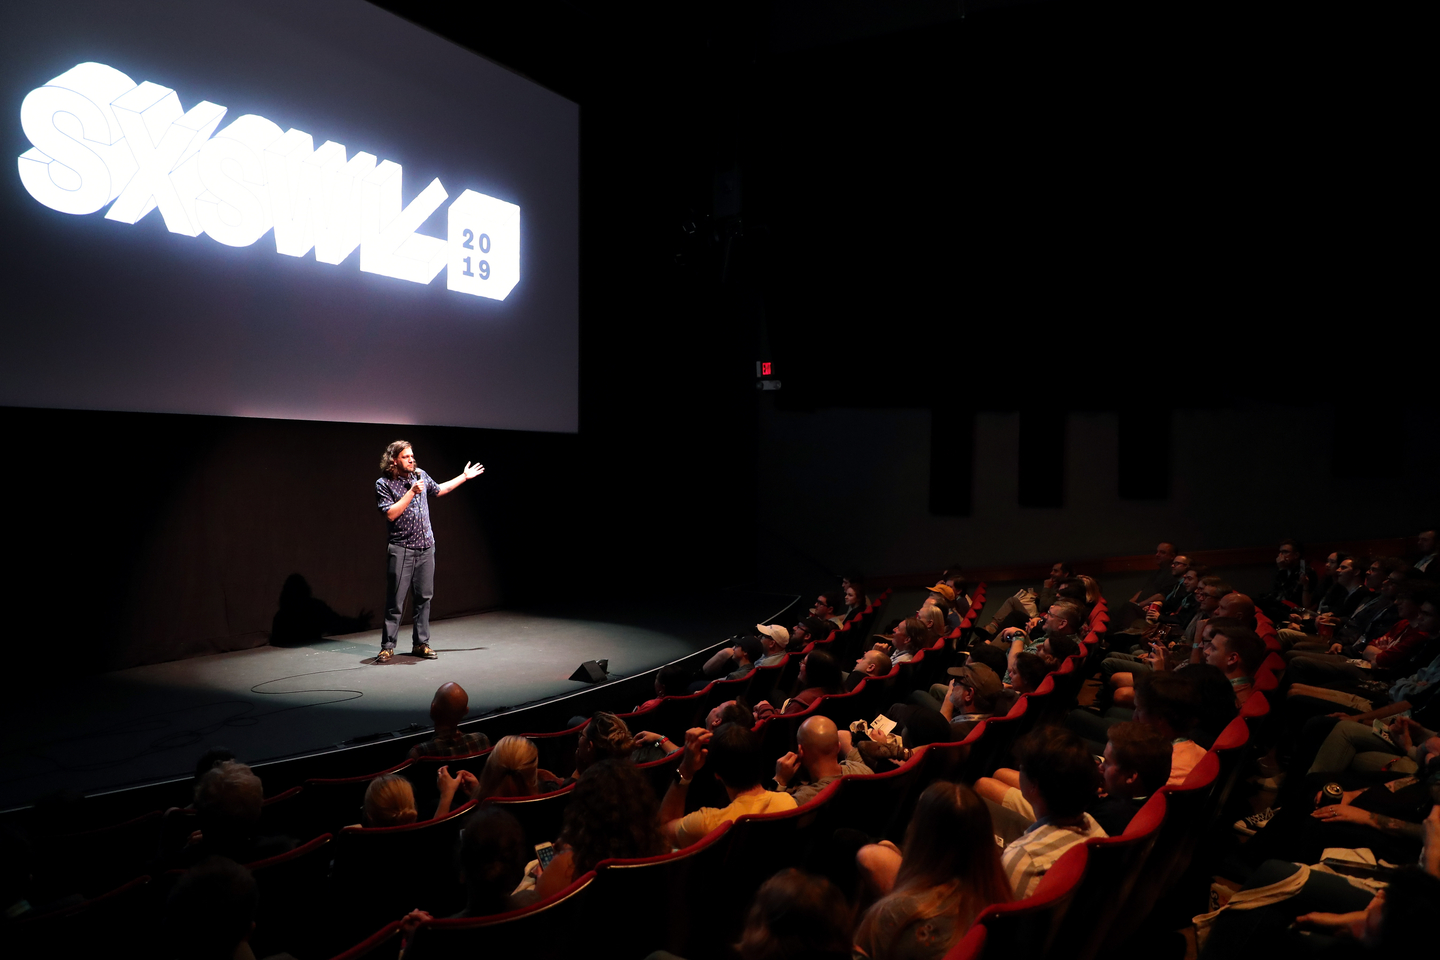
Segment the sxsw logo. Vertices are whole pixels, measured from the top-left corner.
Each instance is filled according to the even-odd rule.
[[[204,100],[184,111],[175,90],[147,81],[139,84],[109,65],[83,62],[26,95],[21,107],[22,129],[33,146],[17,159],[21,183],[37,202],[64,213],[86,216],[109,206],[105,219],[133,224],[156,210],[170,232],[195,237],[203,233],[225,246],[248,247],[273,230],[276,253],[301,258],[313,251],[318,262],[339,265],[358,249],[360,271],[427,285],[445,268],[448,289],[502,301],[519,281],[520,207],[467,189],[448,206],[448,230],[445,239],[417,233],[420,226],[450,197],[438,178],[402,207],[402,165],[361,151],[348,157],[344,145],[328,140],[316,147],[310,133],[280,127],[264,117],[246,113],[221,128],[227,108]]]

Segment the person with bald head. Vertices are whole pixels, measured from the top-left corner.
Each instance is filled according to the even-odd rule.
[[[484,732],[461,733],[458,728],[468,712],[468,694],[457,682],[446,682],[437,689],[430,706],[430,717],[434,725],[434,735],[432,739],[413,745],[408,755],[413,759],[424,756],[460,757],[478,753],[490,747],[490,740]]]
[[[866,775],[873,772],[863,761],[858,751],[851,747],[843,760],[841,759],[842,741],[837,727],[833,721],[823,716],[815,716],[804,722],[797,731],[797,751],[785,754],[776,763],[774,780],[778,789],[793,796],[797,805],[802,805],[817,796],[831,783],[843,775],[852,774]],[[803,771],[804,779],[796,779]]]
[[[849,692],[854,690],[862,680],[869,678],[883,678],[889,674],[893,665],[889,656],[884,652],[877,650],[870,650],[863,654],[857,661],[854,669],[845,676],[845,690]]]

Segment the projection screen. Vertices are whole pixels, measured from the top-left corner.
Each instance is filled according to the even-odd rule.
[[[0,382],[2,405],[564,431],[578,430],[578,106],[532,82],[360,0],[123,3],[54,1],[6,5],[0,15],[0,98],[10,167],[0,188],[5,376]]]

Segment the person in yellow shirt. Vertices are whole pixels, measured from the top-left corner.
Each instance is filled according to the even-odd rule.
[[[684,848],[698,841],[725,821],[733,821],[746,814],[772,813],[793,809],[798,805],[791,794],[766,790],[762,785],[761,740],[752,730],[736,723],[725,723],[712,733],[702,728],[692,728],[686,732],[685,754],[662,801],[659,817],[663,836],[676,849]],[[725,789],[730,802],[726,807],[703,807],[684,815],[687,790],[695,774],[707,764]]]

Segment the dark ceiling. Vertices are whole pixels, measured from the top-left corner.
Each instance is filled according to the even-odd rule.
[[[582,106],[583,374],[589,399],[624,395],[634,373],[647,374],[646,390],[751,389],[754,359],[772,358],[785,381],[785,406],[923,404],[1013,405],[1016,390],[1060,392],[1070,404],[1116,405],[1187,380],[1218,385],[1211,402],[1271,389],[1251,372],[1230,379],[1235,357],[1313,359],[1327,318],[1352,319],[1384,240],[1361,249],[1342,242],[1369,214],[1335,178],[1354,144],[1336,138],[1337,128],[1378,135],[1350,77],[1316,36],[1324,16],[1254,5],[1243,10],[1137,2],[950,3],[886,0],[590,5],[563,0],[462,6],[389,0],[378,4],[548,86]]]

